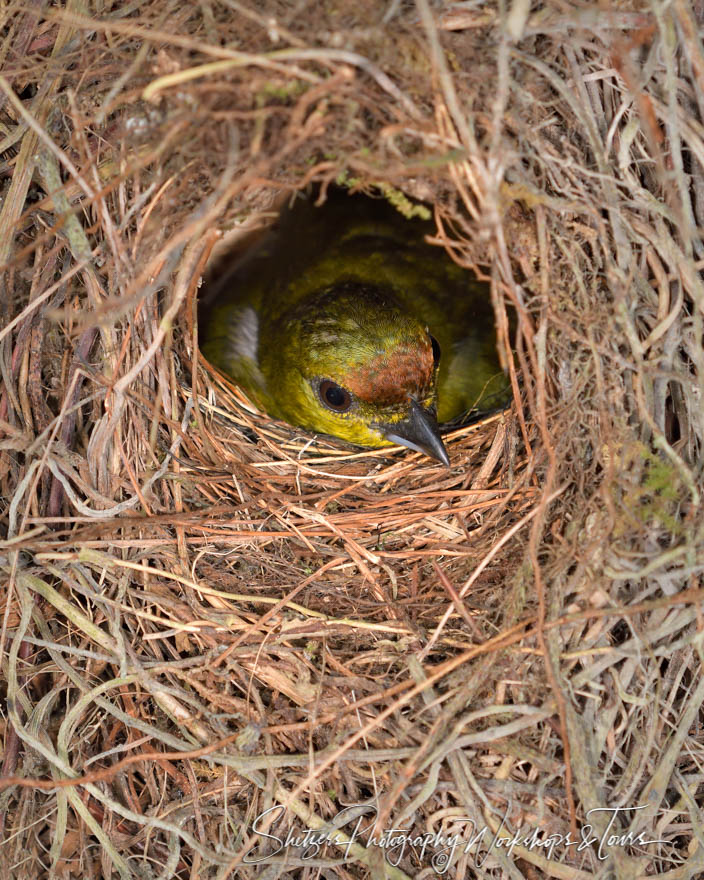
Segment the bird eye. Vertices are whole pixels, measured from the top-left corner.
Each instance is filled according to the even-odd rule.
[[[434,366],[437,367],[439,363],[441,355],[441,349],[439,344],[437,340],[431,335],[429,340],[431,341]]]
[[[320,383],[319,390],[319,395],[322,402],[330,409],[337,412],[345,412],[349,410],[352,404],[352,399],[349,392],[337,384],[329,380],[324,380]]]

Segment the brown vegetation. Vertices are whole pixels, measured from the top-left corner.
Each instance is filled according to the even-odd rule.
[[[603,871],[597,846],[486,848],[498,827],[541,836],[604,832],[611,814],[588,811],[622,806],[610,833],[642,832],[640,844],[603,849],[614,876],[684,878],[703,873],[702,525],[704,170],[704,60],[698,4],[458,3],[226,1],[38,4],[9,0],[0,11],[0,309],[0,444],[3,727],[0,863],[15,877],[255,877],[266,869],[242,863],[252,844],[276,876],[431,877],[440,847],[407,846],[397,866],[385,865],[380,847],[328,846],[310,860],[254,835],[253,820],[269,808],[286,805],[274,831],[321,829],[347,804],[374,804],[378,826],[461,835],[488,827],[478,854],[458,848],[446,876],[587,878]],[[449,436],[450,470],[406,451],[351,451],[306,437],[258,412],[198,356],[195,296],[212,249],[223,232],[264,223],[284,196],[309,184],[335,182],[434,205],[438,245],[490,280],[499,338],[516,398],[511,410]]]

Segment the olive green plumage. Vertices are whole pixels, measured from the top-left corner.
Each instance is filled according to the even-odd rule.
[[[506,387],[498,365],[488,287],[454,264],[443,249],[425,243],[424,236],[434,231],[433,223],[406,219],[383,200],[336,192],[318,209],[309,198],[300,198],[279,220],[276,228],[242,261],[223,270],[221,265],[206,284],[200,318],[202,351],[210,361],[235,379],[261,409],[290,423],[364,446],[385,446],[397,441],[447,460],[438,434],[437,443],[425,436],[426,428],[434,435],[434,409],[440,422],[448,421],[474,407],[491,408]],[[407,428],[412,406],[416,422]]]

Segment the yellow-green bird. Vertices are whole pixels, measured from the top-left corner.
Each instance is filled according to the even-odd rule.
[[[385,200],[335,191],[320,208],[309,197],[301,198],[282,214],[275,229],[249,255],[223,271],[221,266],[205,285],[200,317],[201,349],[210,362],[232,377],[258,406],[272,416],[316,433],[330,435],[363,447],[382,447],[401,444],[450,465],[438,426],[474,408],[487,409],[504,400],[506,384],[498,366],[493,319],[487,285],[453,263],[441,248],[427,244],[423,237],[435,230],[431,222],[405,218]]]

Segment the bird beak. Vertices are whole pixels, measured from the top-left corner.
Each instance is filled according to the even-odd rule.
[[[402,421],[395,423],[387,429],[382,428],[385,438],[391,442],[396,443],[425,454],[449,467],[450,463],[448,455],[441,438],[434,413],[421,407],[416,401],[412,399],[410,413],[408,417]]]

